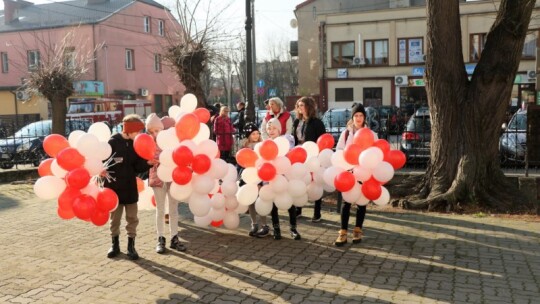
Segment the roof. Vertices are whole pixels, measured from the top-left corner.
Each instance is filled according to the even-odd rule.
[[[317,0],[308,0],[306,1],[305,1],[301,3],[296,6],[295,10],[297,10],[305,6],[310,4],[311,3],[315,2]]]
[[[0,16],[0,32],[7,32],[33,30],[45,28],[60,27],[82,24],[93,24],[98,23],[106,19],[138,1],[153,6],[163,9],[167,9],[164,6],[152,0],[121,0],[93,1],[98,3],[92,4],[92,2],[87,0],[73,0],[75,1],[57,2],[35,5],[30,5],[19,8],[16,13],[17,20],[6,25],[4,21],[5,15],[5,9]]]

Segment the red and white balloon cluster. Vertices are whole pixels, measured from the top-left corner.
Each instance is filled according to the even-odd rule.
[[[363,128],[354,134],[353,140],[342,150],[336,150],[331,157],[331,165],[324,171],[324,179],[327,186],[332,186],[342,194],[345,201],[359,205],[367,205],[369,201],[373,201],[376,205],[384,205],[388,203],[390,199],[390,195],[387,189],[383,185],[390,181],[394,175],[395,170],[399,169],[404,166],[406,159],[405,155],[400,150],[391,150],[390,144],[385,139],[377,139],[375,134],[367,128]]]
[[[198,99],[192,94],[186,94],[181,101],[181,106],[172,106],[168,112],[170,117],[175,118],[175,127],[159,132],[155,142],[149,134],[139,134],[134,141],[135,151],[143,158],[149,160],[155,158],[157,148],[161,150],[157,172],[158,177],[164,182],[171,182],[170,193],[172,197],[181,202],[187,202],[192,213],[196,224],[204,227],[210,225],[217,227],[223,225],[230,230],[239,227],[239,218],[238,213],[242,213],[246,210],[237,210],[238,204],[235,197],[237,189],[236,181],[237,177],[236,168],[232,165],[219,158],[220,153],[216,142],[209,139],[210,131],[206,123],[210,120],[210,112],[204,108],[196,108]]]
[[[112,151],[108,141],[111,135],[110,130],[106,124],[99,122],[91,125],[87,133],[79,130],[72,132],[67,140],[63,135],[51,134],[44,139],[43,146],[45,152],[52,157],[42,161],[38,169],[40,177],[34,185],[34,191],[37,196],[43,199],[58,199],[58,215],[63,219],[70,219],[76,217],[82,220],[88,221],[98,226],[104,225],[109,220],[109,213],[117,207],[118,197],[112,190],[98,186],[96,177],[105,170],[103,161],[109,158]]]

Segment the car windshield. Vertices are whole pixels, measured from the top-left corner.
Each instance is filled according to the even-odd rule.
[[[431,132],[431,125],[429,116],[418,116],[409,120],[407,124],[407,131],[421,133],[427,132]]]
[[[51,132],[51,126],[50,122],[45,121],[42,121],[38,122],[32,123],[22,128],[18,131],[15,133],[14,137],[40,137],[49,135]]]
[[[349,110],[346,110],[342,111],[329,111],[324,114],[322,120],[325,125],[329,128],[340,127],[344,127],[348,124],[347,123],[350,118],[350,112]]]
[[[511,120],[509,125],[508,128],[510,130],[526,130],[527,124],[527,118],[526,114],[516,114],[512,120]]]

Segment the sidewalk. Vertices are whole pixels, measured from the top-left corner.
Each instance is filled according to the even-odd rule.
[[[56,201],[41,201],[33,195],[31,184],[2,184],[0,188],[0,270],[0,303],[395,303],[534,303],[540,294],[540,223],[500,219],[404,212],[399,213],[368,208],[364,243],[337,248],[332,245],[339,228],[339,215],[326,209],[321,223],[311,224],[306,217],[298,220],[302,241],[293,241],[287,233],[286,212],[281,213],[284,238],[276,242],[272,238],[256,239],[247,236],[250,218],[243,214],[240,228],[235,231],[196,227],[189,218],[187,204],[181,204],[181,223],[182,235],[188,243],[188,251],[184,253],[175,252],[159,255],[154,252],[155,243],[154,212],[141,210],[137,247],[141,259],[132,263],[126,256],[127,237],[122,229],[121,243],[122,255],[113,261],[105,257],[111,242],[107,226],[97,227],[79,220],[63,221],[56,214]],[[303,213],[310,215],[312,210],[307,207]]]

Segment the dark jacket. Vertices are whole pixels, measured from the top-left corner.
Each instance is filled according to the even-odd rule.
[[[138,195],[137,182],[136,178],[138,173],[142,173],[148,171],[151,166],[147,164],[147,161],[136,154],[133,145],[133,141],[128,139],[124,139],[120,133],[117,133],[110,138],[108,142],[112,148],[113,165],[109,168],[107,170],[114,179],[109,182],[106,180],[104,186],[113,190],[118,196],[120,204],[128,204],[137,203],[138,199]]]
[[[245,107],[238,111],[238,117],[234,123],[234,126],[239,133],[241,137],[243,137],[245,122]]]
[[[317,142],[318,138],[322,135],[326,133],[325,127],[322,121],[318,118],[315,117],[308,120],[304,128],[304,141],[310,141]],[[292,134],[294,137],[296,146],[300,144],[297,135],[297,130],[299,123],[299,119],[295,119],[293,123]]]

